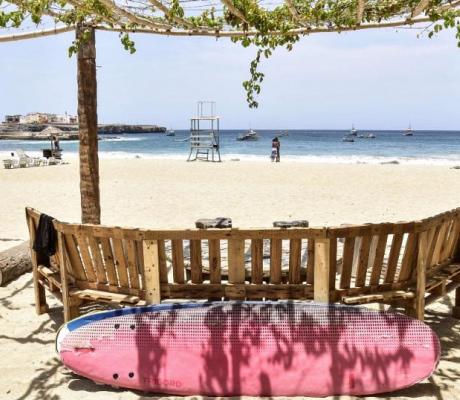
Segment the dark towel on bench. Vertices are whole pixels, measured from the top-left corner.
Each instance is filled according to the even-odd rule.
[[[56,231],[53,225],[53,218],[45,214],[41,214],[40,217],[35,239],[33,246],[33,249],[37,252],[47,256],[53,256],[56,252]]]

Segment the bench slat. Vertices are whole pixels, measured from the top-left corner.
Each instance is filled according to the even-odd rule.
[[[390,252],[388,259],[387,269],[385,277],[385,283],[392,283],[395,279],[395,275],[400,255],[400,252],[404,234],[394,234],[393,237]]]
[[[160,269],[160,282],[163,283],[168,283],[168,273],[166,256],[165,241],[163,240],[159,240],[157,241],[158,245],[159,269]]]
[[[85,268],[86,274],[88,281],[92,282],[96,282],[97,280],[90,253],[89,252],[87,239],[86,235],[80,233],[76,235],[76,237],[80,254]]]
[[[355,286],[364,286],[366,279],[368,266],[369,256],[371,242],[372,236],[363,236],[362,240],[359,253],[359,257],[357,274],[356,279]]]
[[[191,279],[192,283],[202,283],[203,279],[202,274],[202,263],[201,244],[201,240],[190,240],[190,259],[191,275]]]
[[[289,244],[290,248],[289,257],[289,283],[300,283],[301,281],[301,239],[292,239]]]
[[[355,245],[355,237],[346,237],[345,240],[343,253],[342,264],[342,269],[340,279],[340,288],[349,288],[351,279],[352,271],[353,260]]]
[[[306,275],[307,283],[309,284],[313,284],[314,280],[314,265],[315,243],[314,239],[308,239],[307,242],[307,268]]]
[[[281,279],[282,249],[282,239],[271,239],[270,242],[270,283],[277,284],[281,283]]]
[[[135,246],[135,242],[132,240],[125,240],[125,244],[127,259],[127,264],[128,268],[130,288],[136,288],[136,289],[140,288],[139,279],[139,275],[137,266],[137,262]]]
[[[64,239],[65,248],[65,252],[69,263],[71,267],[71,275],[77,279],[84,280],[87,278],[86,272],[83,266],[77,246],[75,242],[75,239],[73,235],[63,235]]]
[[[176,283],[185,283],[184,275],[185,271],[184,268],[183,245],[183,240],[172,240],[172,255],[173,277],[173,281]]]
[[[128,276],[126,260],[123,245],[122,239],[117,239],[113,238],[113,247],[115,259],[115,265],[117,270],[119,283],[120,287],[129,287],[129,283]]]
[[[118,283],[115,267],[113,254],[109,238],[100,238],[101,247],[104,264],[107,274],[108,283],[112,285],[117,285]]]
[[[251,283],[256,284],[261,284],[263,280],[263,239],[253,239],[251,242]]]
[[[388,237],[389,235],[383,234],[378,235],[376,247],[375,252],[373,259],[370,281],[370,286],[374,286],[379,284],[381,276],[385,253]]]
[[[416,264],[414,263],[417,251],[417,240],[418,238],[417,233],[409,233],[406,244],[402,261],[401,267],[398,278],[399,282],[408,280],[412,275],[413,270]]]
[[[94,266],[98,282],[102,283],[106,283],[107,281],[106,275],[106,271],[104,267],[101,255],[99,244],[95,238],[89,235],[88,240],[90,249],[93,262],[93,266]]]

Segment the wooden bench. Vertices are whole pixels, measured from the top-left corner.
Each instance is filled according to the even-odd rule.
[[[455,315],[460,317],[460,256],[459,252],[460,208],[422,221],[319,228],[222,229],[150,230],[63,223],[58,221],[54,223],[57,233],[57,253],[51,257],[43,257],[31,249],[34,278],[36,310],[39,314],[48,311],[44,290],[49,290],[62,300],[66,322],[79,315],[79,307],[86,302],[105,302],[131,306],[158,303],[166,299],[277,300],[281,299],[308,300],[349,304],[382,303],[404,308],[411,315],[423,320],[425,305],[443,296],[450,290],[457,289]],[[30,236],[30,243],[34,243],[40,215],[38,211],[27,208],[26,213]]]

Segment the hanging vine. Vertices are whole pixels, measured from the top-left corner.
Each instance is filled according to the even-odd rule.
[[[377,27],[396,18],[406,18],[402,22],[409,25],[414,22],[415,14],[425,13],[424,20],[430,24],[425,31],[429,38],[444,29],[455,29],[458,47],[460,46],[460,0],[363,0],[331,0],[286,0],[272,9],[262,8],[256,0],[222,0],[225,9],[218,14],[213,6],[197,15],[187,17],[181,0],[169,0],[168,5],[153,0],[142,2],[136,0],[131,7],[121,7],[111,0],[0,0],[0,27],[19,28],[26,20],[38,24],[47,16],[53,19],[55,23],[62,23],[68,26],[85,25],[92,27],[118,30],[122,46],[132,54],[136,51],[135,44],[130,37],[130,33],[138,31],[167,34],[173,34],[177,29],[193,35],[205,34],[219,37],[224,32],[237,32],[232,38],[232,42],[239,43],[244,47],[255,46],[256,54],[249,66],[250,78],[243,82],[249,107],[258,107],[257,99],[265,76],[260,70],[261,61],[271,57],[277,48],[286,48],[289,52],[300,38],[313,32],[322,32],[360,29],[367,24],[373,24]],[[85,40],[85,34],[80,39],[73,41],[69,48],[69,56],[73,55],[78,49],[81,40]]]

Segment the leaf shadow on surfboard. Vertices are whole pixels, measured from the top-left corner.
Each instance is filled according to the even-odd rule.
[[[206,304],[157,306],[122,310],[78,319],[74,324],[79,326],[62,339],[61,354],[64,363],[76,372],[91,379],[107,384],[141,390],[176,394],[293,396],[298,395],[324,396],[338,394],[369,394],[386,392],[407,387],[429,376],[437,364],[440,350],[437,336],[425,324],[400,314],[370,311],[364,308],[281,302],[219,302]]]

